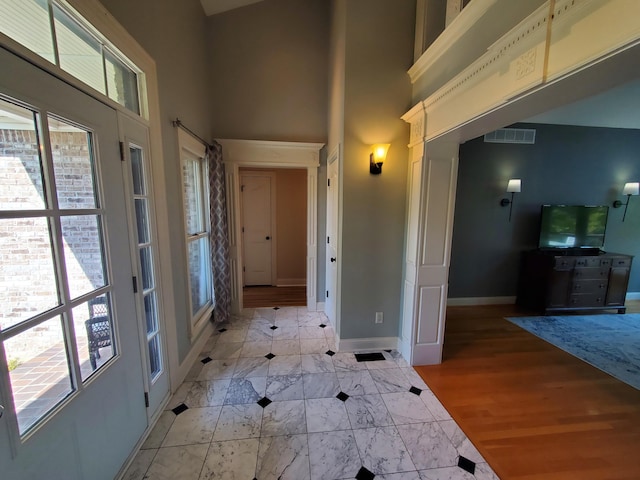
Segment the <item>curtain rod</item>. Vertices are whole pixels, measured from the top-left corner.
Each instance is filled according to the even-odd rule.
[[[208,147],[212,147],[212,145],[210,144],[197,134],[190,129],[184,125],[178,117],[176,117],[176,119],[172,121],[172,125],[177,128],[181,128],[197,139],[206,146]]]

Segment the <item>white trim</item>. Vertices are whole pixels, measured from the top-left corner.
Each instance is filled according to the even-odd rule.
[[[398,350],[400,346],[400,339],[397,337],[375,337],[351,339],[341,339],[336,334],[336,347],[339,352],[353,352],[363,350],[370,350],[391,349]]]
[[[319,153],[324,144],[318,143],[307,143],[246,140],[218,139],[223,149],[223,160],[227,168],[226,175],[227,202],[229,209],[229,231],[230,242],[232,289],[231,296],[233,313],[241,313],[243,304],[242,276],[238,266],[242,264],[242,255],[240,215],[240,189],[239,185],[240,167],[277,168],[307,168],[307,254],[306,263],[307,307],[311,312],[316,309],[317,257],[317,172],[319,165]]]
[[[316,311],[325,312],[325,302],[319,302],[317,303],[316,304]],[[331,322],[329,319],[329,323],[331,324]]]
[[[186,356],[184,360],[179,366],[176,372],[176,377],[179,382],[178,385],[181,385],[184,381],[187,375],[200,356],[202,350],[206,342],[210,337],[214,331],[214,325],[211,321],[205,322],[202,333],[192,345],[188,355]]]
[[[640,300],[640,292],[627,292],[626,296],[626,300]]]
[[[412,84],[416,83],[424,73],[446,54],[453,45],[460,40],[465,33],[495,4],[497,0],[475,0],[468,4],[460,14],[453,20],[420,57],[408,71]],[[424,38],[424,32],[421,37]]]
[[[516,304],[516,296],[499,296],[497,297],[468,297],[448,298],[447,302],[447,306],[465,306],[488,305],[501,305]]]

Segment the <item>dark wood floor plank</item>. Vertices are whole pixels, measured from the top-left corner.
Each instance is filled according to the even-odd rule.
[[[453,307],[448,309],[445,340],[444,361],[441,365],[417,367],[419,373],[498,474],[502,480],[610,480],[640,479],[640,392],[512,324],[503,317],[519,315],[513,306],[488,306],[484,307]],[[628,302],[628,312],[640,311],[640,302]]]
[[[279,287],[271,286],[243,287],[243,304],[244,308],[272,307],[279,306],[306,306],[306,286]]]

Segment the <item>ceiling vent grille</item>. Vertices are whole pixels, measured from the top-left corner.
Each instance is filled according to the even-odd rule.
[[[535,144],[536,129],[505,128],[488,133],[484,135],[484,142],[489,143],[498,143],[521,144]]]

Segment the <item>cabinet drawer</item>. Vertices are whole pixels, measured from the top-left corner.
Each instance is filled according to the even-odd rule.
[[[589,279],[608,279],[610,269],[607,267],[594,268],[590,267],[578,268],[577,266],[574,271],[573,276],[574,280]]]
[[[625,258],[615,257],[611,259],[612,261],[612,266],[615,267],[629,267],[631,264],[631,258]]]
[[[554,270],[569,270],[574,268],[575,264],[575,257],[554,257]]]
[[[605,292],[601,293],[603,294],[579,293],[570,295],[569,300],[569,306],[578,308],[581,307],[594,307],[603,306],[605,301]]]
[[[599,294],[603,296],[606,294],[607,290],[608,283],[606,279],[590,279],[586,280],[578,280],[573,282],[572,287],[572,293],[595,294]]]
[[[602,259],[598,256],[590,256],[586,257],[577,257],[575,263],[575,267],[600,267],[602,264]]]

